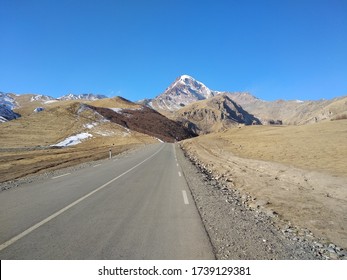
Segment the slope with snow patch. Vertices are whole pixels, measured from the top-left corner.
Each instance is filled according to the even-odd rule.
[[[56,144],[50,146],[57,147],[64,147],[76,145],[82,143],[82,140],[84,140],[93,136],[92,134],[88,133],[81,133],[71,136]]]

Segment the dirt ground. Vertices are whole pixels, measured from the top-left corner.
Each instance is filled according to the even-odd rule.
[[[326,242],[330,242],[347,249],[347,120],[336,121],[303,126],[275,127],[271,126],[254,126],[231,129],[221,133],[207,135],[181,142],[182,148],[189,154],[192,159],[200,164],[220,180],[224,180],[230,188],[236,189],[245,194],[246,203],[252,208],[261,209],[269,215],[278,215],[281,219],[301,228],[306,228]]]

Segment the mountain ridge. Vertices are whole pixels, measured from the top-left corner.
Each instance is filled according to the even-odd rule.
[[[341,117],[347,113],[347,96],[343,96],[328,100],[312,100],[308,101],[294,100],[285,100],[265,101],[247,92],[216,91],[209,88],[203,83],[188,75],[181,75],[172,83],[166,88],[164,92],[152,99],[143,99],[137,103],[151,108],[171,119],[176,120],[181,116],[177,115],[177,111],[192,103],[203,100],[207,100],[219,95],[227,95],[248,113],[256,118],[263,124],[277,124],[298,125],[323,121]],[[20,115],[25,115],[30,114],[35,111],[37,107],[43,107],[51,103],[72,100],[81,100],[103,102],[99,100],[107,99],[107,96],[98,94],[69,94],[56,98],[46,95],[25,94],[21,95],[0,92],[0,104],[7,106],[6,113],[4,108],[0,114],[2,121],[14,119]]]

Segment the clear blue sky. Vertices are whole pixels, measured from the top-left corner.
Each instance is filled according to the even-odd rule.
[[[181,74],[188,74],[203,82],[211,89],[230,91],[248,91],[265,100],[284,99],[327,99],[347,94],[347,0],[253,0],[214,0],[210,1],[198,0],[108,0],[55,0],[0,0],[0,91],[4,92],[45,94],[56,97],[69,93],[97,93],[111,96],[120,95],[133,101],[147,97],[152,98],[161,93]]]

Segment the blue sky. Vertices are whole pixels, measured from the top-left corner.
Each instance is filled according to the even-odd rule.
[[[56,97],[69,93],[97,93],[111,96],[120,95],[133,101],[147,97],[152,98],[161,93],[180,75],[188,74],[203,82],[211,89],[229,91],[248,91],[260,98],[267,100],[284,99],[327,99],[347,94],[347,0],[283,0],[279,1],[233,0],[192,1],[186,0],[109,0],[69,0],[0,0],[0,91],[4,92],[45,94]]]

